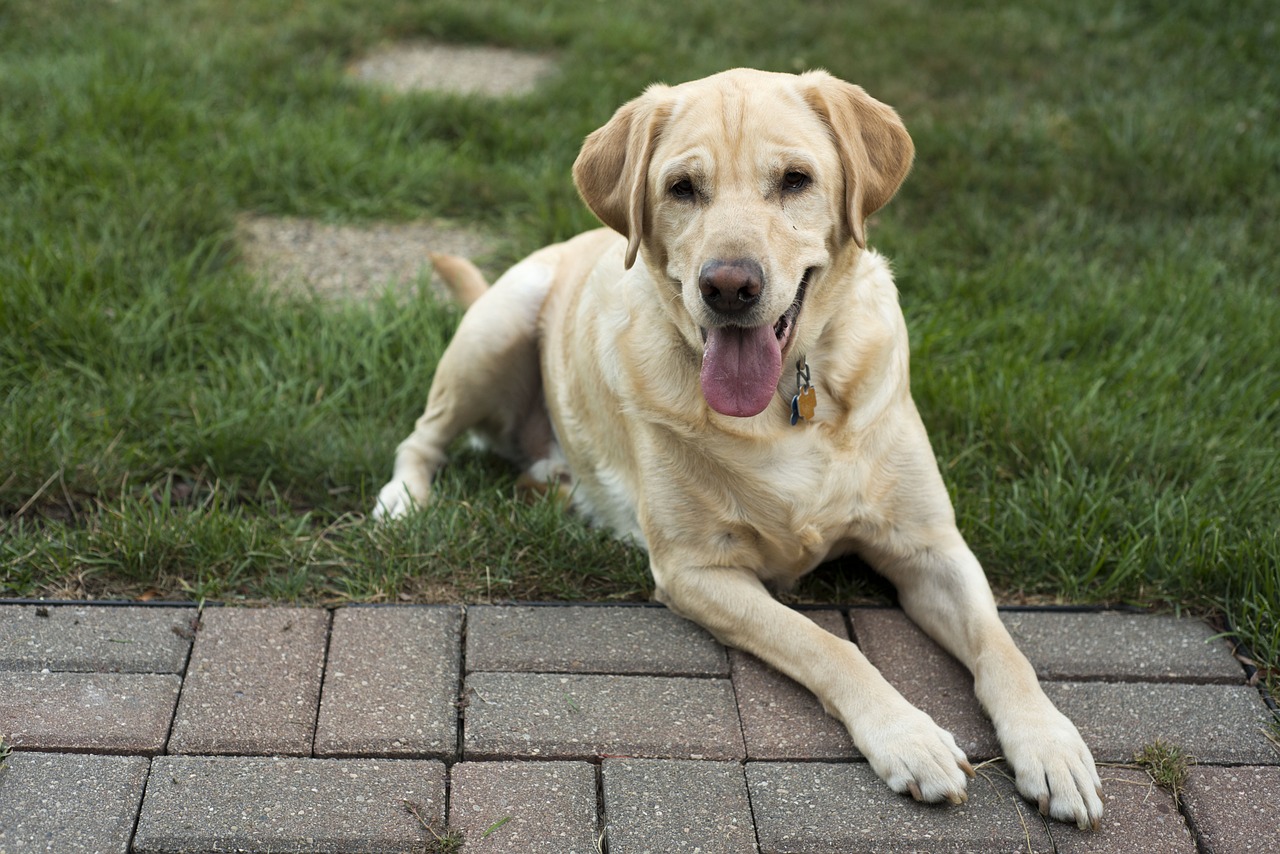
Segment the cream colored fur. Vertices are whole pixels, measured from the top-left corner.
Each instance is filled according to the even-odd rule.
[[[950,735],[901,697],[852,643],[836,638],[770,596],[765,584],[788,586],[831,556],[858,553],[896,585],[904,611],[973,673],[977,695],[993,722],[1022,794],[1055,818],[1096,827],[1103,810],[1093,758],[1074,726],[1050,702],[1001,622],[981,567],[963,540],[909,387],[907,334],[888,265],[865,245],[866,219],[892,197],[911,165],[913,146],[896,113],[858,88],[819,71],[797,76],[737,70],[674,87],[653,86],[587,139],[573,171],[584,200],[609,227],[535,252],[486,289],[480,274],[459,258],[436,259],[468,311],[438,366],[425,412],[397,452],[393,479],[380,493],[376,516],[393,518],[430,502],[430,484],[450,442],[464,430],[477,429],[536,479],[565,488],[586,516],[647,548],[659,599],[728,644],[754,654],[815,692],[892,789],[926,801],[963,801],[972,769]],[[784,339],[782,375],[772,400],[760,414],[736,418],[711,409],[699,383],[706,331],[726,325],[774,325],[795,301],[805,281],[804,300]],[[744,259],[759,265],[763,285],[743,313],[727,316],[706,297],[706,262]],[[789,415],[799,358],[809,366],[818,401],[814,419],[791,426]]]

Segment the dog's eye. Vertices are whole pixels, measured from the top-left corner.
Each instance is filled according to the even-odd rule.
[[[797,192],[806,188],[811,182],[811,178],[803,172],[793,170],[787,172],[783,177],[782,185],[784,190],[792,192]]]
[[[688,199],[693,197],[695,193],[694,185],[690,179],[685,178],[677,181],[670,186],[670,194],[677,199]]]

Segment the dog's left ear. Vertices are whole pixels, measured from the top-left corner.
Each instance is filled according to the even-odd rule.
[[[573,167],[574,180],[582,198],[602,222],[628,238],[625,267],[630,268],[634,263],[646,225],[644,214],[647,198],[647,172],[654,147],[669,113],[669,107],[662,96],[668,87],[653,84],[640,96],[619,108],[608,123],[587,137]]]
[[[845,174],[846,214],[851,235],[861,249],[866,247],[865,220],[892,198],[910,169],[914,155],[914,145],[902,121],[892,108],[868,95],[861,87],[840,80],[824,72],[814,71],[802,76],[809,86],[804,94],[809,104],[831,127]]]

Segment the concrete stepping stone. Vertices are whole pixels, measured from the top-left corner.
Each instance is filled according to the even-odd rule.
[[[308,219],[243,216],[237,223],[237,240],[248,269],[274,290],[290,293],[311,293],[323,299],[373,299],[390,286],[408,287],[428,277],[431,267],[427,253],[436,251],[459,255],[475,260],[493,253],[497,241],[478,231],[430,221],[403,223],[377,223],[357,226],[328,224]],[[448,298],[442,284],[430,285],[440,299]]]
[[[401,93],[422,91],[494,97],[518,96],[532,91],[557,69],[556,63],[548,56],[533,53],[483,45],[458,45],[417,42],[387,45],[351,64],[348,69],[350,76],[359,83],[386,87]]]

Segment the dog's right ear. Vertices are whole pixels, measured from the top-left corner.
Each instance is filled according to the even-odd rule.
[[[668,87],[653,84],[640,96],[619,108],[609,122],[587,137],[573,167],[574,180],[581,196],[596,216],[606,225],[628,238],[625,267],[633,266],[646,226],[645,217],[648,166],[655,146],[670,111],[662,96]]]

